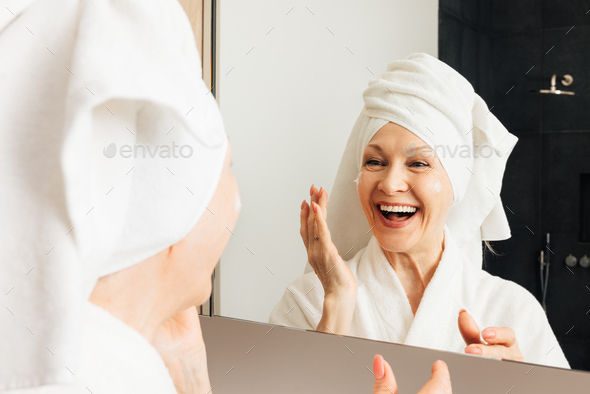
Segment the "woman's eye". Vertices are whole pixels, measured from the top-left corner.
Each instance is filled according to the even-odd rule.
[[[429,165],[428,163],[422,162],[415,162],[409,165],[412,167],[428,167]]]
[[[367,160],[365,163],[366,166],[369,167],[376,166],[380,166],[383,164],[377,160]]]

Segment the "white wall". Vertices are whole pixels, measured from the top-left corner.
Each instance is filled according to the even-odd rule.
[[[243,207],[238,223],[221,260],[221,315],[250,320],[267,322],[271,312],[290,282],[303,273],[307,255],[299,235],[299,213],[302,200],[309,197],[311,183],[330,191],[348,135],[363,105],[361,94],[371,78],[384,72],[388,63],[418,51],[437,56],[438,0],[329,0],[310,2],[271,0],[221,0],[220,5],[220,80],[218,88],[221,110],[233,150],[232,170],[239,184]]]

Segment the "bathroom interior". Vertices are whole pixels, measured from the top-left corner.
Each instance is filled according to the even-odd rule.
[[[587,65],[590,60],[590,16],[587,2],[576,0],[566,2],[550,1],[513,1],[493,0],[463,1],[441,0],[439,11],[439,58],[462,73],[486,101],[498,118],[520,140],[507,163],[501,195],[511,227],[512,237],[505,241],[492,243],[499,256],[486,253],[484,267],[490,273],[515,282],[526,288],[542,303],[544,298],[548,319],[572,368],[590,370],[590,270],[588,258],[590,254],[590,161],[586,158],[590,148],[590,115],[588,111],[590,70]],[[575,95],[551,93],[552,76],[556,76],[555,88]],[[571,84],[564,85],[566,74],[574,80]],[[548,266],[540,263],[541,252]],[[543,287],[541,278],[548,281]]]
[[[590,372],[590,133],[589,90],[590,6],[584,1],[443,0],[420,2],[369,2],[365,4],[324,2],[315,4],[261,1],[256,10],[243,3],[228,0],[217,4],[217,70],[212,83],[232,144],[243,149],[235,149],[232,170],[240,183],[243,206],[241,217],[215,273],[213,298],[203,309],[204,314],[267,324],[270,313],[290,282],[302,274],[307,259],[299,234],[298,206],[312,183],[330,190],[346,140],[362,102],[360,95],[369,80],[378,76],[389,61],[421,51],[439,58],[464,76],[501,122],[519,140],[505,167],[501,196],[512,234],[510,240],[491,242],[495,253],[485,251],[483,268],[491,274],[523,286],[539,301],[572,369]],[[271,151],[259,148],[261,139],[278,148]],[[323,157],[321,164],[312,158]],[[262,118],[253,114],[265,112]]]
[[[0,329],[0,393],[300,393],[463,394],[589,393],[590,373],[590,0],[164,0],[158,1],[0,0],[0,82],[0,117],[3,121],[0,215],[2,219],[0,286],[4,291]]]

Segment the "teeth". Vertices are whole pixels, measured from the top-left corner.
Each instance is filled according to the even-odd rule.
[[[396,206],[380,205],[380,209],[383,211],[390,212],[407,212],[411,213],[416,211],[416,207],[406,206]]]

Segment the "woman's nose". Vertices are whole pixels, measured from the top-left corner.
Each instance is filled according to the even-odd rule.
[[[391,167],[386,173],[384,179],[382,179],[378,186],[379,190],[387,195],[391,195],[402,192],[406,193],[412,188],[407,181],[403,170],[393,167]]]

